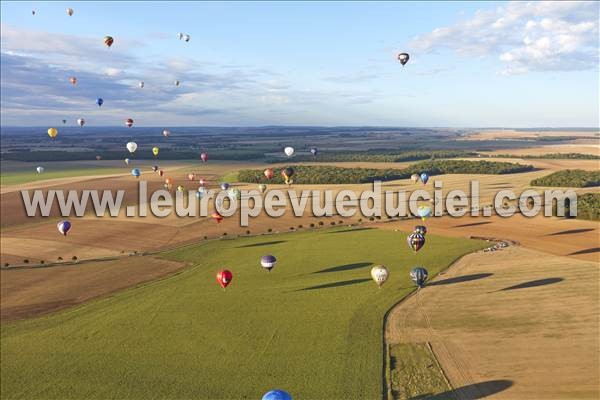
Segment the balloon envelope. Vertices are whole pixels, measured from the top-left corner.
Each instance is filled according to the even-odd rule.
[[[379,287],[381,287],[387,280],[389,276],[389,272],[387,268],[386,267],[382,265],[377,265],[379,266],[374,266],[371,270],[371,276],[378,286]]]
[[[162,133],[164,137],[168,137],[170,135],[170,131],[168,129],[164,129]]]
[[[425,243],[425,237],[418,233],[414,233],[413,231],[407,238],[407,243],[409,246],[415,253],[421,249]]]
[[[285,391],[277,389],[278,390],[272,390],[263,395],[262,400],[293,400],[291,395]]]
[[[425,283],[428,277],[428,272],[425,268],[421,267],[414,267],[410,272],[410,276],[413,281],[418,285],[416,286],[422,287]]]
[[[131,172],[131,175],[137,178],[138,177],[142,174],[141,173],[139,169],[137,168],[133,168]]]
[[[222,190],[228,190],[228,189],[230,185],[228,184],[230,183],[225,182],[221,183],[221,186],[220,186]]]
[[[111,47],[114,41],[113,37],[109,36],[105,36],[104,39],[104,43],[107,47]]]
[[[204,152],[200,154],[200,158],[203,162],[207,162],[208,158],[208,154],[205,152]]]
[[[65,236],[66,236],[69,231],[71,228],[71,223],[67,220],[63,220],[59,222],[58,222],[57,226],[58,232]]]
[[[412,179],[413,183],[417,183],[419,181],[420,177],[418,174],[412,174],[411,177],[411,181]]]
[[[159,153],[159,148],[157,147],[153,147],[152,152],[154,156],[157,156]]]
[[[271,169],[269,168],[264,171],[265,178],[266,177],[268,179],[272,179],[274,176],[274,171]]]
[[[427,230],[426,226],[422,225],[417,225],[416,227],[415,225],[414,232],[417,233],[418,233],[424,236],[426,235],[427,231]]]
[[[432,210],[430,206],[424,205],[422,205],[418,207],[417,211],[417,215],[424,221],[424,220],[432,215]]]
[[[424,185],[425,184],[426,184],[429,179],[429,175],[427,173],[423,172],[420,176],[420,178]]]
[[[55,128],[49,128],[47,131],[48,136],[51,138],[55,138],[57,136],[58,132],[59,131]]]
[[[36,168],[36,172],[39,174],[43,173],[45,169],[43,168],[45,167],[39,166]]]
[[[225,269],[218,272],[216,276],[217,281],[220,286],[224,289],[231,283],[233,276],[233,275],[230,271]]]
[[[260,261],[262,267],[269,271],[274,267],[277,261],[275,257],[271,255],[264,255],[266,256],[262,256]]]
[[[263,184],[259,184],[258,188],[259,188],[260,193],[264,193],[267,189],[267,185]]]
[[[131,128],[134,122],[133,119],[129,118],[127,120],[126,118],[125,125],[130,128],[130,126]]]
[[[77,124],[82,127],[85,125],[85,120],[84,118],[80,118],[78,119],[77,120]]]
[[[131,153],[134,153],[136,150],[138,146],[137,147],[137,143],[133,142],[128,142],[126,146],[127,150]]]
[[[403,66],[408,62],[410,57],[408,53],[399,53],[397,59],[398,57],[398,60]]]
[[[102,98],[98,98],[96,101],[96,103],[99,107],[102,106],[102,105],[104,102]]]
[[[295,151],[293,147],[285,147],[284,152],[286,155],[286,156],[290,157],[294,155]]]

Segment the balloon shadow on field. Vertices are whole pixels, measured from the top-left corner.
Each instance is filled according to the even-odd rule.
[[[273,245],[283,243],[287,242],[286,241],[280,240],[278,241],[274,241],[257,243],[239,246],[236,247],[239,248],[245,248],[256,247]]]
[[[453,226],[453,228],[471,227],[474,226],[489,224],[493,223],[492,222],[486,221],[482,222],[469,223],[460,225]]]
[[[580,250],[569,254],[570,255],[576,255],[589,254],[596,253],[600,252],[600,248],[598,247],[594,248],[592,248]]]
[[[564,235],[567,234],[574,234],[588,232],[596,230],[593,228],[582,228],[580,229],[576,229],[561,231],[553,233],[547,234],[546,236]]]
[[[542,286],[556,283],[560,282],[564,280],[563,278],[545,278],[547,279],[543,279],[526,282],[522,283],[512,286],[501,289],[501,291],[506,291],[511,290],[528,288]]]
[[[338,287],[345,286],[362,283],[372,280],[370,279],[362,278],[360,279],[355,279],[343,281],[329,283],[327,284],[318,285],[305,288],[296,290],[297,291],[317,290],[322,289]]]
[[[494,394],[498,393],[507,389],[513,385],[513,381],[509,380],[492,380],[460,387],[437,394],[428,394],[418,395],[410,398],[410,400],[452,400],[456,399],[467,400],[472,400],[481,399]]]
[[[320,273],[336,272],[343,271],[358,269],[366,267],[372,265],[372,263],[370,262],[361,262],[359,263],[345,264],[313,272],[313,274]]]
[[[488,277],[494,275],[491,273],[481,273],[477,274],[473,274],[455,277],[431,282],[425,286],[434,286],[452,284],[471,281],[480,279]]]

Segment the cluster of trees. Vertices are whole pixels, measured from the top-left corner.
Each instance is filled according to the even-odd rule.
[[[600,193],[587,193],[578,197],[577,202],[577,218],[580,219],[592,220],[596,221],[600,220]]]
[[[533,166],[504,162],[449,160],[419,162],[403,169],[346,168],[334,166],[304,165],[292,166],[295,172],[292,178],[295,184],[348,184],[367,183],[379,180],[385,181],[409,178],[412,174],[425,172],[430,175],[453,174],[503,174],[523,172],[532,170]],[[277,173],[271,181],[266,178],[262,170],[245,169],[238,172],[238,178],[239,182],[258,183],[284,183],[283,177]]]
[[[478,153],[460,150],[421,151],[397,152],[391,152],[388,150],[371,150],[366,152],[362,151],[358,152],[329,152],[316,155],[318,156],[306,155],[298,155],[294,157],[294,161],[301,162],[400,162],[415,161],[433,159],[441,159],[465,157],[473,157]],[[281,159],[273,159],[269,162],[281,162]]]
[[[550,154],[534,155],[520,155],[502,154],[494,155],[491,157],[502,158],[511,158],[534,159],[571,159],[592,160],[596,160],[600,159],[600,156],[590,154],[574,153],[548,153]]]
[[[600,171],[588,171],[577,169],[573,170],[562,170],[543,177],[532,180],[530,183],[533,186],[562,187],[570,187],[579,188],[600,186]]]

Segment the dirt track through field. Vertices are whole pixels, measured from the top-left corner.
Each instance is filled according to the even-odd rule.
[[[599,264],[565,257],[558,257],[520,247],[512,247],[500,251],[467,255],[416,294],[408,298],[390,312],[386,327],[386,337],[389,344],[402,343],[429,343],[446,376],[455,390],[453,396],[459,399],[472,399],[486,397],[504,399],[594,399],[599,397],[599,358],[600,354],[598,317],[599,313]],[[496,387],[482,384],[487,382],[501,382]]]

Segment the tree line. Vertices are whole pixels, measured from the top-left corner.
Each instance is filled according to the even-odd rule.
[[[532,180],[530,183],[533,186],[564,187],[570,187],[579,188],[600,186],[600,171],[587,171],[579,169],[567,170],[558,171],[546,176]]]
[[[310,165],[295,165],[291,167],[295,170],[292,180],[298,184],[347,184],[370,183],[378,180],[385,181],[411,178],[411,174],[420,174],[424,172],[431,176],[446,174],[506,174],[523,172],[533,170],[533,166],[506,162],[451,160],[440,160],[438,161],[425,161],[413,164],[406,168],[400,169],[349,168],[334,166]],[[245,169],[238,172],[238,178],[239,182],[256,183],[271,183],[282,184],[284,180],[279,171],[275,171],[275,177],[269,181],[265,176],[263,170],[251,169]]]

